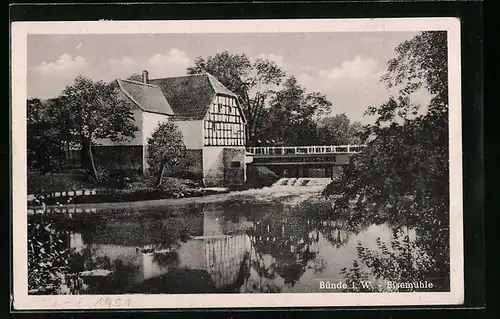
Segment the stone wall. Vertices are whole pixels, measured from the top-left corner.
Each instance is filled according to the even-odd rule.
[[[224,147],[205,147],[203,150],[203,174],[205,181],[205,185],[211,187],[217,187],[223,186],[224,182]]]
[[[246,152],[244,146],[239,148],[225,148],[223,156],[224,166],[225,183],[228,185],[240,185],[244,183],[246,179],[245,158],[245,154]]]

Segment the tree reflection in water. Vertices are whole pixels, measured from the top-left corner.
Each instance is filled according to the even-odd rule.
[[[302,216],[291,216],[285,218],[270,217],[262,219],[254,224],[254,228],[249,231],[258,256],[253,265],[260,278],[274,280],[278,277],[282,278],[284,284],[293,286],[307,270],[311,269],[316,273],[323,271],[327,266],[327,262],[318,255],[322,238],[337,248],[345,244],[349,239],[348,233],[340,229],[341,225],[337,222],[313,220]],[[282,287],[274,290],[281,291]]]

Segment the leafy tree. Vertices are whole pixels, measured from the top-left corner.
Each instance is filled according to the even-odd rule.
[[[29,99],[27,102],[27,138],[28,164],[32,167],[40,168],[44,173],[58,169],[63,162],[63,152],[69,148],[71,141],[71,135],[68,128],[67,118],[60,112],[63,108],[64,102],[61,98],[54,98],[44,101],[37,99]]]
[[[352,123],[345,113],[341,113],[331,117],[325,117],[320,120],[318,124],[318,140],[320,144],[329,145],[338,145],[357,144],[361,141],[358,136],[362,131],[362,127],[361,123],[357,122]]]
[[[181,159],[185,157],[185,147],[182,134],[178,129],[176,125],[171,122],[166,122],[159,125],[148,140],[147,149],[147,162],[150,175],[155,179],[155,183],[157,187],[161,187],[165,172],[168,167],[173,171],[173,168],[177,165],[181,163]]]
[[[83,153],[88,170],[97,181],[99,178],[92,152],[92,147],[96,139],[109,139],[113,141],[120,141],[127,138],[133,138],[135,132],[139,129],[135,126],[131,108],[127,103],[118,98],[116,90],[111,86],[107,85],[101,81],[93,82],[91,79],[80,76],[75,79],[73,84],[68,86],[63,90],[62,97],[65,101],[64,110],[60,110],[66,114],[71,132],[78,140],[82,147]]]
[[[206,58],[198,57],[195,61],[194,66],[187,68],[188,74],[195,74],[204,72],[208,72],[214,76],[225,86],[239,97],[239,101],[243,108],[248,122],[246,135],[249,143],[255,144],[257,136],[262,127],[262,119],[266,103],[273,92],[273,87],[280,85],[286,73],[274,62],[266,59],[259,58],[252,62],[245,54],[232,54],[227,51],[225,51]]]
[[[295,77],[292,76],[285,81],[281,90],[277,92],[271,101],[269,110],[270,124],[270,130],[269,135],[280,144],[293,145],[316,144],[316,119],[333,105],[325,96],[317,92],[309,93],[298,82]]]
[[[396,227],[414,228],[417,233],[417,245],[428,255],[431,266],[426,271],[427,278],[436,278],[442,287],[447,287],[449,275],[449,186],[448,147],[448,85],[446,32],[434,32],[423,32],[412,39],[402,43],[395,49],[397,56],[389,61],[387,72],[382,78],[389,88],[397,89],[397,95],[379,107],[369,107],[368,114],[377,116],[376,124],[366,127],[365,137],[367,141],[367,148],[352,160],[350,165],[346,166],[341,180],[333,183],[325,190],[325,194],[337,194],[341,196],[335,202],[335,210],[351,210],[351,218],[361,223],[366,222],[388,223]],[[426,88],[432,98],[426,108],[411,103],[412,94],[422,88]],[[421,273],[407,271],[409,280],[412,275],[423,278]],[[409,255],[412,249],[402,249]]]
[[[27,124],[35,124],[41,122],[42,120],[44,109],[44,105],[41,100],[37,98],[32,98],[34,99],[28,99],[27,102]]]

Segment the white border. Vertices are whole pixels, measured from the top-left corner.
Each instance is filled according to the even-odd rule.
[[[292,307],[361,306],[434,305],[454,305],[462,303],[464,299],[463,258],[462,152],[461,127],[461,79],[460,56],[460,21],[455,18],[399,18],[395,19],[337,19],[280,20],[141,21],[127,22],[112,21],[80,22],[12,22],[12,122],[13,226],[13,297],[15,310],[62,309],[110,309],[171,308]],[[451,291],[442,293],[364,293],[254,294],[248,295],[238,294],[132,295],[102,296],[28,296],[27,291],[27,258],[26,254],[27,240],[26,133],[27,61],[27,34],[106,34],[161,33],[227,33],[227,29],[234,33],[375,31],[405,31],[444,30],[448,31],[449,88],[449,125],[450,187],[450,241]],[[99,300],[103,297],[109,297],[112,305]],[[131,303],[123,305],[128,298]]]

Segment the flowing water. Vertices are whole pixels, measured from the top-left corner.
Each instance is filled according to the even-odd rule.
[[[313,217],[310,210],[315,206],[301,207],[296,205],[322,190],[321,182],[308,187],[289,187],[287,182],[267,189],[245,191],[201,198],[130,203],[78,205],[69,210],[29,216],[30,226],[48,224],[57,230],[58,245],[70,252],[66,257],[71,273],[81,276],[77,289],[79,293],[101,294],[124,293],[195,293],[220,292],[319,292],[319,282],[326,280],[331,282],[344,280],[341,274],[342,268],[351,266],[357,258],[357,245],[360,241],[365,247],[374,248],[377,236],[384,240],[390,240],[391,230],[383,225],[373,225],[359,232],[348,231],[341,220]],[[38,233],[30,231],[31,236],[36,237]]]

